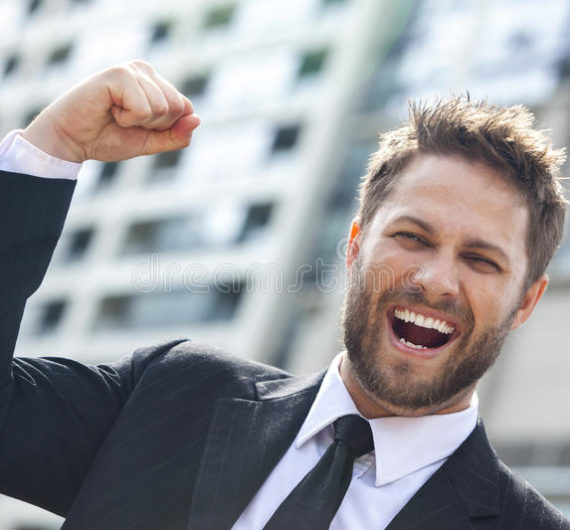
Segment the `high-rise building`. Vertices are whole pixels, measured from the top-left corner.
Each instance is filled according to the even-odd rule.
[[[279,365],[298,373],[322,369],[341,347],[338,324],[344,289],[344,236],[355,207],[356,188],[380,132],[406,118],[406,97],[445,95],[452,89],[506,104],[522,102],[535,110],[541,123],[554,129],[557,145],[569,144],[568,51],[568,5],[562,0],[545,3],[537,0],[488,2],[341,0],[178,0],[115,2],[108,0],[6,0],[0,3],[0,134],[25,125],[42,107],[81,78],[104,67],[138,58],[145,59],[190,97],[203,121],[188,150],[114,163],[85,163],[65,232],[42,288],[29,302],[17,350],[19,355],[59,354],[91,363],[110,361],[146,344],[184,336],[215,344],[242,356]],[[564,405],[570,400],[570,359],[563,346],[570,341],[568,325],[570,245],[565,245],[551,268],[552,288],[534,318],[513,337],[499,363],[481,386],[481,408],[491,435],[503,457],[562,508],[570,511],[570,425]],[[0,501],[0,527],[13,530],[58,528],[61,520],[2,497]]]

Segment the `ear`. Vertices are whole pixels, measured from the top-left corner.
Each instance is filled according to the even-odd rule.
[[[352,265],[356,259],[360,251],[360,247],[361,229],[360,225],[357,219],[353,219],[350,229],[346,254],[346,260],[347,270],[350,272]]]
[[[531,315],[538,302],[541,298],[545,291],[549,282],[549,277],[544,273],[538,280],[529,287],[522,300],[511,326],[511,329],[515,329],[524,323]]]

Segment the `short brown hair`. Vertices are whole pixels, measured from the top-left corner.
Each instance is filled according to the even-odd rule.
[[[469,160],[477,160],[501,171],[526,200],[529,210],[529,223],[527,237],[527,253],[529,260],[527,275],[527,287],[536,281],[544,272],[562,238],[566,206],[561,183],[561,167],[565,160],[564,150],[555,150],[549,137],[543,132],[533,128],[534,115],[523,106],[499,107],[483,101],[473,102],[467,97],[456,97],[431,104],[409,102],[409,121],[402,127],[381,135],[378,151],[371,157],[367,171],[360,188],[360,205],[358,216],[362,229],[366,230],[380,205],[394,188],[403,169],[410,160],[420,154],[460,155]]]

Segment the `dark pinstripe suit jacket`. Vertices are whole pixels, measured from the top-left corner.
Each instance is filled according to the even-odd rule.
[[[4,192],[0,199],[0,478],[0,492],[34,503],[67,517],[64,529],[101,530],[217,530],[230,528],[294,438],[318,390],[323,374],[307,378],[293,377],[274,368],[234,358],[211,348],[182,340],[138,351],[130,357],[108,366],[89,367],[67,359],[11,359],[25,300],[41,282],[62,226],[73,185],[64,181],[45,181],[22,175],[1,174]],[[389,530],[498,529],[509,530],[570,529],[570,522],[500,463],[489,445],[481,422],[470,436],[392,521]]]

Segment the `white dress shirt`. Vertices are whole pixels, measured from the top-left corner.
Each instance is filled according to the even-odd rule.
[[[352,481],[330,527],[334,530],[384,529],[409,500],[471,433],[477,423],[478,399],[476,393],[468,408],[460,412],[443,415],[433,415],[416,418],[389,417],[370,420],[375,450],[355,461]],[[294,442],[273,470],[234,526],[232,530],[261,530],[283,500],[318,461],[333,440],[333,422],[343,415],[359,413],[340,376],[339,365],[343,354],[339,354],[330,365],[314,402]],[[81,165],[57,159],[44,153],[29,143],[14,130],[0,144],[0,169],[47,178],[75,178]]]
[[[81,167],[81,164],[62,160],[49,155],[34,146],[26,140],[20,134],[21,130],[15,130],[6,136],[0,144],[0,170],[26,174],[39,177],[50,178],[75,179]]]

